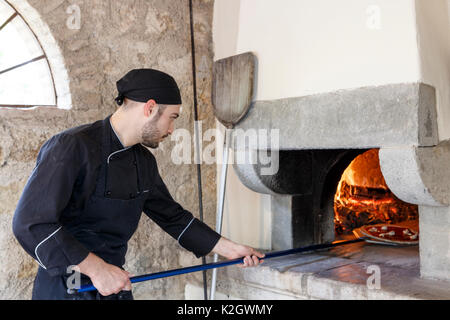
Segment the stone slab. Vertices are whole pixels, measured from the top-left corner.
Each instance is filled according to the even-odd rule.
[[[298,97],[267,101],[254,101],[248,113],[235,128],[244,130],[279,129],[280,145],[279,150],[316,149],[364,148],[410,146],[432,146],[438,143],[435,89],[428,85],[421,83],[403,83],[342,90],[334,92]],[[257,144],[250,148],[258,149]]]
[[[293,255],[267,260],[261,267],[243,269],[230,267],[221,269],[218,273],[218,292],[233,297],[241,299],[366,299],[372,300],[385,299],[450,299],[450,282],[433,280],[421,278],[419,272],[419,254],[418,247],[396,247],[358,243],[335,248],[325,251]],[[379,272],[379,287],[374,280],[375,272]]]
[[[450,281],[450,207],[442,207],[420,206],[419,209],[419,227],[421,232],[419,241],[420,253],[420,269],[422,277]]]

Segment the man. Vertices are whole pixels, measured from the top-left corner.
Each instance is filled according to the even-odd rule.
[[[116,112],[103,120],[69,129],[52,137],[41,147],[35,167],[25,187],[14,214],[13,231],[20,244],[40,264],[34,283],[32,299],[132,299],[130,274],[123,269],[128,241],[136,230],[142,211],[183,246],[199,258],[213,252],[230,259],[245,256],[243,266],[256,266],[264,255],[249,247],[237,244],[221,236],[180,206],[171,196],[159,174],[155,158],[149,150],[144,147],[157,148],[160,142],[174,131],[174,120],[179,116],[181,101],[179,89],[174,79],[165,73],[151,69],[140,69],[131,71],[116,83],[120,95],[115,99],[120,106]],[[82,274],[82,284],[92,281],[98,292],[68,293],[67,282],[69,265]]]

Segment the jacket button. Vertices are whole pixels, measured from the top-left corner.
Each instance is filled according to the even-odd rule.
[[[107,196],[111,196],[111,191],[106,191],[105,195]]]
[[[133,163],[136,167],[137,163],[137,162],[136,159]]]
[[[129,198],[130,196],[130,200],[131,199],[135,198],[134,194],[130,193]]]

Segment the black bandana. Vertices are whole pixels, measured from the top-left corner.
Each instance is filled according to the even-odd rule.
[[[176,82],[170,75],[160,71],[152,69],[136,69],[129,72],[121,79],[117,83],[117,87],[119,94],[115,100],[118,105],[122,105],[125,97],[131,100],[141,102],[146,102],[151,99],[154,99],[156,103],[161,104],[177,105],[182,104],[180,92]]]

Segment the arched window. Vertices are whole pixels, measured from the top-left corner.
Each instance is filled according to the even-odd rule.
[[[11,107],[28,108],[38,106],[56,106],[56,93],[54,83],[47,58],[43,49],[33,32],[22,17],[9,3],[4,0],[0,0],[0,107]]]

